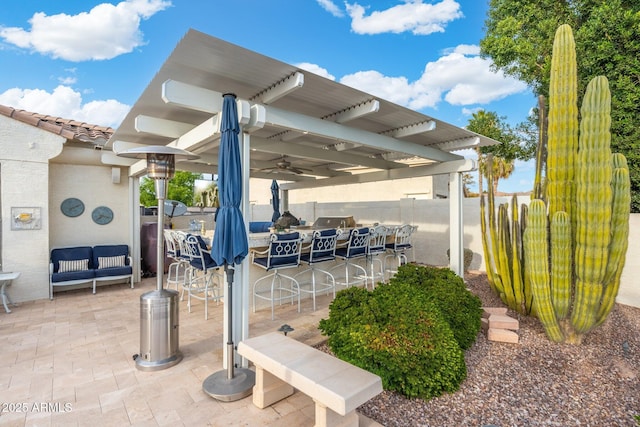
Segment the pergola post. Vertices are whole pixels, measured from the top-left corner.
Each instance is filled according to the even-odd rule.
[[[463,242],[464,232],[463,209],[463,202],[464,198],[461,172],[454,172],[449,174],[450,228],[450,267],[459,277],[464,277],[463,260]]]

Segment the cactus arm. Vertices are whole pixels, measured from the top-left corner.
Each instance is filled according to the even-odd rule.
[[[535,297],[535,309],[548,337],[553,341],[558,342],[562,341],[564,337],[559,324],[555,316],[551,295],[548,258],[547,219],[546,206],[542,200],[532,200],[529,207],[528,220],[528,225],[524,235],[526,271]]]
[[[543,199],[544,195],[542,179],[542,171],[546,156],[545,152],[547,143],[546,138],[547,119],[546,114],[546,103],[544,95],[539,95],[538,100],[539,124],[538,122],[539,132],[539,138],[538,145],[536,148],[536,165],[533,190],[531,194],[531,199]]]
[[[499,268],[499,260],[498,237],[495,215],[495,198],[493,192],[493,175],[491,171],[493,170],[493,157],[490,153],[487,157],[485,166],[488,173],[488,209],[489,233],[491,245],[490,246],[495,267],[494,284],[501,299],[506,303],[505,298],[503,281],[500,269]]]
[[[613,277],[617,270],[621,270],[624,266],[626,252],[628,244],[630,205],[630,181],[629,172],[626,159],[622,154],[616,153],[612,155],[613,173],[612,180],[613,202],[611,224],[612,235],[609,250],[609,257],[603,282],[606,286]]]
[[[623,155],[618,154],[614,154],[613,166],[614,170],[612,182],[613,194],[614,194],[612,214],[612,235],[610,247],[610,253],[604,280],[605,290],[597,316],[596,326],[601,325],[605,321],[613,306],[619,289],[621,276],[625,262],[625,256],[628,245],[630,202],[630,180],[626,160]]]
[[[499,268],[501,275],[503,287],[504,299],[506,303],[510,308],[517,309],[512,283],[510,241],[507,207],[503,204],[500,204],[498,212],[498,238]]]
[[[480,199],[480,207],[482,239],[483,250],[485,255],[485,266],[488,280],[490,287],[494,292],[499,293],[495,283],[496,279],[496,274],[494,266],[493,253],[489,248],[486,220],[486,214],[485,199],[481,192]]]
[[[581,112],[582,116],[580,127],[580,149],[578,156],[576,179],[576,236],[575,257],[576,289],[574,309],[570,319],[577,333],[586,333],[594,327],[597,320],[597,314],[603,291],[603,284],[608,258],[611,228],[612,191],[611,186],[612,166],[610,148],[610,94],[606,77],[598,76],[589,82],[584,98]]]
[[[547,169],[546,196],[550,218],[557,211],[565,211],[572,218],[572,209],[574,197],[574,174],[575,154],[578,141],[577,77],[577,66],[574,40],[571,27],[565,24],[557,29],[554,41],[552,54],[549,97],[547,160],[546,171]]]
[[[518,308],[518,312],[525,313],[524,302],[522,272],[522,243],[521,228],[518,216],[518,202],[517,197],[515,194],[512,198],[511,208],[512,216],[512,231],[511,236],[512,240],[511,245],[512,253],[511,257],[512,273],[512,285],[515,299],[515,303]]]
[[[557,211],[551,219],[551,284],[553,303],[556,315],[559,320],[563,320],[568,316],[571,307],[572,289],[572,264],[571,249],[572,243],[570,218],[564,211]]]
[[[530,283],[529,278],[527,274],[525,274],[527,269],[525,253],[524,240],[524,234],[527,227],[528,219],[528,205],[521,205],[521,211],[520,215],[521,219],[521,235],[523,240],[522,245],[522,271],[523,280],[524,312],[526,314],[531,314],[535,316],[533,308],[533,296]]]

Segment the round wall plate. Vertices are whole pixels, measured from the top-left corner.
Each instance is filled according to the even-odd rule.
[[[66,198],[61,204],[60,208],[63,214],[69,217],[75,217],[80,216],[84,212],[85,208],[84,203],[80,199],[76,198]]]
[[[112,210],[106,206],[99,206],[94,209],[92,213],[92,218],[95,223],[101,225],[109,224],[112,220],[114,215]]]

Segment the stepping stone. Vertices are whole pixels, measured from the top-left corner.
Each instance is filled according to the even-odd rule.
[[[509,330],[503,329],[489,328],[487,332],[487,339],[490,341],[502,342],[511,343],[519,343],[519,338],[517,333]]]
[[[519,330],[519,324],[518,320],[506,315],[492,314],[488,320],[490,329],[497,328],[495,329]]]

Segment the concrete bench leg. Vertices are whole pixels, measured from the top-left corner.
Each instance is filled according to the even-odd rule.
[[[256,383],[253,389],[253,404],[259,408],[263,409],[293,394],[294,392],[294,388],[262,368],[256,365]]]
[[[315,427],[358,427],[359,423],[359,419],[355,410],[350,412],[343,416],[337,413],[316,401],[315,402]]]

